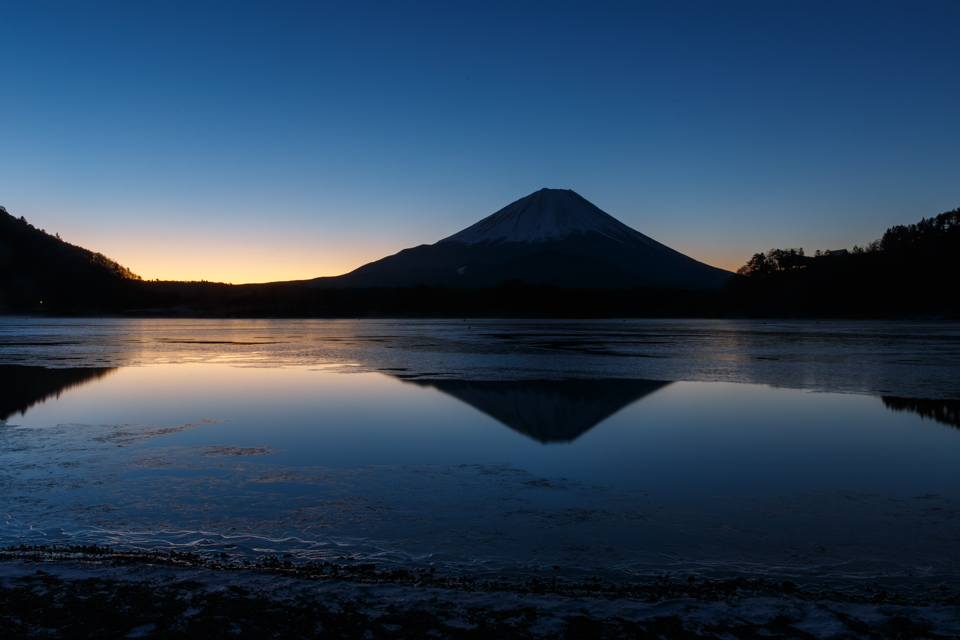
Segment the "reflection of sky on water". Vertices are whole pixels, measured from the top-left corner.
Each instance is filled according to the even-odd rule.
[[[633,327],[595,326],[579,337],[567,327],[531,327],[499,339],[492,328],[480,339],[451,321],[418,332],[406,323],[190,322],[87,324],[76,334],[57,324],[0,332],[2,357],[3,404],[10,416],[0,430],[1,542],[95,542],[126,546],[181,546],[248,553],[287,552],[309,559],[349,554],[388,563],[471,562],[498,571],[532,563],[632,571],[668,566],[717,571],[730,565],[841,573],[939,571],[955,576],[960,553],[954,526],[960,514],[960,431],[946,425],[957,408],[949,393],[955,335],[948,326],[924,344],[919,334],[897,346],[889,337],[910,327],[871,326],[824,333],[813,328],[805,341],[852,352],[885,342],[888,351],[868,356],[863,378],[831,353],[819,358],[803,339],[781,346],[762,326],[742,325],[732,337],[725,325],[679,324],[670,338],[668,323]],[[102,369],[28,369],[10,362],[99,365]],[[907,393],[929,378],[940,400],[911,400]],[[933,367],[903,363],[935,350],[946,363]],[[687,372],[671,384],[635,374]],[[839,390],[876,390],[876,395],[825,393],[840,378]],[[783,388],[746,383],[768,374]],[[610,338],[609,353],[597,355],[600,333]],[[701,356],[680,343],[700,340]],[[648,358],[623,355],[646,349]]]
[[[143,320],[41,319],[0,317],[0,363],[70,367],[138,366],[167,363],[220,362],[244,366],[282,367],[323,366],[344,370],[393,371],[411,375],[479,380],[602,378],[751,383],[822,391],[919,398],[960,400],[960,324],[915,322],[694,320],[568,321],[481,320],[459,321],[425,320],[328,321],[324,320]]]
[[[627,380],[476,382],[449,380],[419,380],[414,384],[381,374],[342,374],[302,368],[240,368],[208,363],[126,368],[37,406],[11,422],[26,427],[47,427],[63,423],[178,425],[209,419],[226,420],[154,439],[140,446],[269,446],[281,452],[271,457],[272,464],[353,468],[371,465],[509,464],[535,473],[646,490],[673,496],[762,494],[814,490],[845,489],[899,496],[932,493],[960,499],[960,434],[907,413],[890,412],[876,397],[820,393],[725,383],[666,383]]]

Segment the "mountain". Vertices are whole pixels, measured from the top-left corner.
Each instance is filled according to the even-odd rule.
[[[507,281],[521,281],[531,284],[547,284],[559,287],[615,289],[637,287],[694,289],[719,289],[733,274],[699,262],[664,245],[625,225],[571,190],[542,189],[513,203],[473,225],[432,245],[421,245],[368,264],[342,276],[319,278],[309,282],[313,287],[330,288],[404,287],[422,285],[472,288],[491,286]]]
[[[472,406],[509,427],[542,443],[573,441],[599,423],[629,405],[671,383],[668,382],[636,379],[614,379],[486,381],[437,379],[433,380],[403,380],[408,383],[434,388]]]

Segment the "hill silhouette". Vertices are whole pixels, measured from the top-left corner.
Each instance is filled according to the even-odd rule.
[[[727,285],[723,293],[724,311],[756,316],[876,316],[931,315],[960,316],[960,208],[910,225],[899,225],[889,228],[881,238],[862,247],[856,246],[850,251],[817,251],[810,256],[801,248],[777,249],[755,254]]]
[[[129,285],[140,278],[129,270],[103,255],[66,242],[28,223],[23,217],[17,219],[0,206],[0,311],[44,310],[48,309],[60,312],[77,312],[123,308],[135,292]]]

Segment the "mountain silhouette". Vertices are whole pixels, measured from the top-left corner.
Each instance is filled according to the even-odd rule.
[[[512,280],[570,288],[600,288],[611,289],[640,287],[694,289],[719,289],[733,274],[701,263],[650,238],[620,222],[571,190],[543,189],[515,202],[475,224],[432,245],[421,245],[368,264],[342,276],[318,278],[310,282],[313,287],[403,287],[420,285],[477,288]]]
[[[434,388],[472,406],[518,432],[542,443],[571,442],[607,418],[629,405],[669,384],[670,382],[632,379],[530,380],[514,381],[486,381],[431,379],[403,380],[421,386]]]
[[[115,368],[69,368],[53,369],[37,366],[15,365],[0,365],[0,388],[4,389],[0,397],[0,420],[6,420],[15,413],[25,414],[29,408],[52,397],[57,397],[66,390],[101,378],[115,370]]]

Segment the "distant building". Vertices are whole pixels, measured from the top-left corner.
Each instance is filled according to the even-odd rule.
[[[828,250],[823,253],[823,257],[831,257],[844,256],[849,254],[849,251],[846,249],[840,249],[838,250]]]

